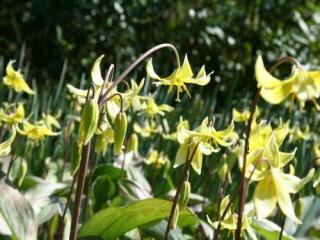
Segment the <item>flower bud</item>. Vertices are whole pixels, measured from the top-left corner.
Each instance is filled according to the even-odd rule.
[[[177,225],[179,217],[179,207],[180,206],[176,205],[172,221],[170,228],[173,229],[175,229]]]
[[[302,215],[304,209],[304,205],[305,205],[303,200],[304,199],[301,198],[297,199],[297,200],[295,204],[294,211],[297,218],[298,218],[299,220]]]
[[[185,207],[186,207],[189,200],[190,191],[191,191],[190,183],[188,181],[184,181],[180,194],[179,201],[179,205],[180,211],[183,211]]]
[[[89,99],[85,104],[82,113],[80,124],[79,133],[78,146],[83,145],[87,145],[93,136],[97,127],[98,122],[99,118],[99,109],[98,104],[95,100],[91,99]]]
[[[82,145],[80,146],[77,145],[76,141],[75,141],[72,146],[71,151],[71,163],[70,176],[74,176],[78,169],[81,161],[82,149]]]
[[[116,117],[115,119],[114,128],[114,152],[116,155],[120,154],[121,150],[124,140],[127,129],[127,118],[125,113],[123,112],[119,112]]]
[[[128,145],[126,151],[126,153],[133,151],[134,151],[135,155],[136,156],[137,156],[138,144],[138,137],[136,133],[133,133],[130,137],[128,141]]]
[[[20,187],[26,175],[27,171],[27,163],[25,161],[21,160],[20,168],[19,169],[18,176],[16,182],[17,180],[17,186]]]

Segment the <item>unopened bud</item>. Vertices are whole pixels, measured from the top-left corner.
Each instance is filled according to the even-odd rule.
[[[133,151],[134,151],[135,155],[137,155],[138,145],[138,137],[136,133],[133,133],[130,137],[128,141],[128,145],[126,151],[126,153]]]
[[[17,181],[17,186],[20,187],[26,175],[27,171],[27,163],[25,161],[21,160],[21,162],[18,174]]]
[[[98,104],[95,100],[91,99],[89,99],[85,104],[82,113],[79,131],[79,134],[78,145],[87,145],[93,136],[97,127],[98,122],[99,118],[99,109]]]
[[[184,210],[187,205],[187,202],[188,204],[191,189],[190,184],[188,181],[184,181],[180,194],[179,201],[179,206],[180,212]]]
[[[125,113],[123,112],[119,112],[116,117],[115,119],[114,128],[114,152],[116,155],[120,154],[124,140],[127,129],[127,118]]]
[[[180,206],[176,205],[172,221],[170,228],[173,229],[175,229],[177,225],[179,217],[179,207]]]
[[[78,169],[81,161],[82,149],[82,145],[80,146],[77,145],[76,141],[75,141],[72,146],[71,151],[71,163],[70,176],[74,176]]]
[[[298,218],[299,220],[302,215],[304,208],[304,202],[302,198],[299,198],[296,202],[295,204],[294,211],[297,218]]]

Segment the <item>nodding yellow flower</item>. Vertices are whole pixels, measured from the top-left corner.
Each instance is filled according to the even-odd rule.
[[[18,106],[15,112],[13,113],[8,114],[2,113],[2,121],[6,122],[9,125],[14,125],[22,122],[25,115],[25,111],[22,103],[18,103]]]
[[[30,139],[36,141],[34,142],[45,139],[45,136],[55,136],[59,135],[59,132],[53,132],[44,125],[43,123],[39,122],[34,125],[26,121],[23,121],[23,130],[22,130],[18,128],[17,129],[20,134],[25,135]]]
[[[150,165],[151,164],[155,164],[155,167],[158,168],[159,168],[168,164],[170,164],[170,161],[167,155],[162,151],[160,153],[156,150],[154,150],[149,154],[148,158],[144,158],[143,160],[146,164]]]
[[[55,116],[49,115],[51,114],[42,113],[42,117],[43,117],[41,121],[43,121],[46,126],[51,130],[53,126],[59,129],[61,128],[61,126],[58,121],[57,119],[60,118],[61,114],[61,110],[59,110],[58,114]]]
[[[149,117],[151,118],[155,118],[158,114],[162,116],[166,115],[165,114],[165,112],[171,112],[174,108],[166,104],[163,104],[159,106],[157,105],[152,97],[146,97],[147,103],[142,105],[142,107],[143,111],[139,114],[145,114]]]
[[[12,134],[10,138],[6,141],[0,144],[0,157],[2,157],[8,155],[11,149],[11,145],[15,138],[16,134],[16,130],[14,126],[12,126]]]
[[[231,209],[229,208],[225,217],[221,223],[221,229],[229,229],[233,235],[234,238],[235,236],[235,232],[237,228],[238,220],[238,214],[236,213],[232,213]],[[251,228],[250,225],[252,221],[253,214],[253,210],[248,212],[244,212],[242,220],[241,232],[243,232],[243,230],[246,230],[252,239],[257,240],[257,238],[254,232]],[[229,203],[229,195],[227,195],[222,201],[220,205],[220,217],[221,217],[226,208]],[[211,226],[215,229],[217,229],[219,222],[219,221],[212,222],[208,216],[207,214],[207,220]]]
[[[284,173],[281,169],[288,164],[294,157],[296,149],[290,153],[280,152],[279,149],[289,132],[288,126],[283,126],[281,122],[277,128],[273,130],[270,124],[266,125],[266,121],[263,121],[252,129],[249,139],[249,152],[247,156],[246,176],[248,177],[256,167],[251,179],[253,181],[258,181],[253,197],[256,213],[259,218],[265,218],[271,214],[275,208],[277,203],[284,214],[285,215],[296,223],[301,223],[301,221],[296,217],[291,199],[289,194],[296,193],[309,181],[310,181],[314,173],[314,169],[311,169],[305,178],[301,179],[293,175]],[[239,158],[240,166],[242,166],[242,161],[243,152]],[[257,164],[264,159],[265,161],[261,162],[259,166]]]
[[[157,75],[154,70],[152,62],[152,59],[149,60],[146,67],[147,72],[150,77],[160,81],[155,83],[157,86],[162,85],[166,85],[170,86],[168,90],[168,92],[172,92],[174,86],[178,87],[177,88],[177,96],[176,101],[180,101],[180,92],[186,91],[189,97],[191,98],[191,96],[187,88],[186,84],[192,83],[193,84],[202,85],[206,85],[210,80],[210,76],[213,72],[209,73],[208,75],[206,74],[204,66],[201,69],[196,77],[197,78],[193,78],[193,73],[191,69],[191,67],[188,61],[187,55],[186,54],[183,65],[179,68],[174,70],[174,72],[169,76],[165,78],[162,78]]]
[[[4,77],[3,78],[4,84],[12,88],[17,92],[23,91],[29,94],[34,94],[34,92],[33,92],[25,81],[20,71],[15,71],[12,66],[12,63],[16,62],[14,60],[10,60],[6,68],[6,73],[8,74]]]
[[[131,88],[127,90],[123,93],[121,93],[123,100],[123,111],[126,111],[131,105],[134,107],[139,107],[137,102],[131,99],[137,96],[141,90],[144,84],[144,79],[142,79],[138,86],[134,80],[131,80]],[[91,91],[88,96],[91,96],[97,101],[101,93],[102,87],[104,82],[101,73],[100,67],[100,63],[104,55],[101,55],[95,62],[92,69],[91,73],[92,81],[96,87],[95,96],[93,96]],[[120,96],[115,96],[109,100],[105,103],[103,111],[107,112],[113,122],[120,111],[121,105]],[[88,90],[84,90],[76,88],[69,84],[68,83],[67,87],[71,93],[79,97],[84,98],[87,96]],[[114,87],[108,96],[110,96],[116,93],[120,93]],[[111,86],[112,82],[108,82],[105,87],[103,93]]]
[[[300,67],[293,66],[292,72],[288,79],[284,80],[280,80],[274,77],[265,69],[261,55],[258,57],[255,64],[255,74],[258,84],[258,85],[262,87],[261,92],[261,96],[268,102],[272,104],[278,104],[285,100],[291,93],[292,95],[291,110],[294,101],[296,98],[299,102],[302,109],[307,101],[312,100],[317,109],[320,110],[320,107],[316,100],[320,95],[320,71],[316,71],[310,72]]]
[[[147,138],[151,137],[156,133],[162,132],[162,128],[156,124],[157,123],[151,120],[150,122],[147,120],[145,120],[142,127],[137,123],[134,123],[133,127],[135,132],[141,135],[142,137]]]
[[[234,108],[233,109],[232,111],[233,119],[236,122],[245,122],[249,120],[251,112],[249,111],[251,110],[246,110],[242,112],[239,111]],[[260,115],[260,111],[258,107],[259,106],[257,106],[254,113],[253,117],[255,118],[259,116]]]
[[[181,145],[177,153],[174,165],[175,168],[185,163],[188,157],[190,158],[193,151],[194,153],[192,160],[191,165],[197,174],[201,175],[202,163],[202,154],[209,155],[214,152],[218,152],[220,150],[219,145],[226,147],[230,146],[233,142],[226,141],[227,138],[229,138],[233,131],[234,127],[233,121],[225,130],[220,131],[216,131],[213,126],[213,122],[208,123],[208,118],[205,118],[199,127],[198,127],[193,131],[189,130],[189,123],[181,118],[179,124],[177,128],[177,137],[178,141]]]

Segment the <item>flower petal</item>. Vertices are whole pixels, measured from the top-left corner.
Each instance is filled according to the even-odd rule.
[[[273,181],[270,171],[267,176],[262,180],[259,182],[255,189],[253,199],[257,216],[260,218],[265,218],[270,215],[273,211],[276,205],[277,199],[277,191],[276,186],[274,180]]]
[[[297,177],[290,174],[286,174],[281,172],[279,172],[279,176],[281,177],[281,181],[282,181],[285,187],[289,193],[297,193],[305,184],[311,180],[314,174],[315,170],[313,169],[311,169],[306,177],[305,177],[301,179]]]
[[[100,86],[100,87],[102,86],[104,82],[102,76],[101,77],[100,63],[102,59],[104,56],[105,55],[101,55],[95,62],[92,69],[91,74],[91,75],[93,82],[96,86]]]
[[[182,145],[181,145],[176,155],[175,163],[174,163],[173,167],[175,168],[185,163],[187,158],[188,150],[188,144],[184,144]]]
[[[281,85],[271,89],[262,88],[261,92],[261,96],[268,102],[272,104],[277,104],[281,103],[284,99],[286,99],[291,92],[292,91],[292,87],[291,83],[282,83],[281,81]]]

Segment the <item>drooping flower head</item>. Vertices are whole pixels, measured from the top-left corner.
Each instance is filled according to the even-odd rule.
[[[23,91],[29,94],[34,94],[34,93],[25,81],[20,71],[15,71],[12,66],[12,63],[16,62],[14,60],[10,60],[6,68],[6,74],[8,74],[4,77],[3,78],[4,84],[12,88],[17,92]]]
[[[253,197],[256,213],[259,218],[266,218],[272,213],[275,208],[277,203],[284,214],[285,215],[296,223],[302,223],[295,215],[290,193],[296,193],[309,181],[310,181],[314,173],[314,169],[311,169],[306,177],[302,179],[292,175],[283,172],[283,167],[287,165],[294,157],[296,149],[290,153],[280,152],[279,149],[289,132],[289,128],[281,123],[276,129],[272,129],[272,127],[263,120],[252,129],[249,139],[249,152],[247,156],[246,177],[248,177],[252,174],[251,181],[258,181]],[[240,162],[239,165],[242,166],[242,152],[239,157]]]
[[[209,73],[208,75],[206,74],[204,66],[201,69],[197,75],[196,78],[193,78],[193,73],[187,57],[187,55],[186,54],[183,65],[179,68],[174,70],[174,72],[169,76],[165,78],[162,78],[157,75],[154,70],[152,63],[152,59],[151,58],[147,64],[147,65],[146,69],[149,76],[154,79],[158,80],[159,81],[155,83],[157,86],[162,85],[166,85],[170,86],[168,90],[168,92],[172,92],[174,86],[178,87],[177,88],[177,96],[176,101],[180,101],[180,93],[184,91],[186,91],[189,97],[191,98],[191,96],[187,88],[186,84],[191,84],[189,83],[200,85],[206,85],[210,80],[210,76],[213,72]]]
[[[26,135],[27,137],[28,138],[36,142],[37,142],[40,140],[44,140],[46,136],[55,136],[59,135],[59,132],[54,132],[47,128],[44,124],[40,122],[33,124],[30,123],[26,121],[23,121],[23,130],[22,130],[19,128],[17,128],[18,132],[23,135]]]
[[[200,175],[202,167],[202,154],[209,155],[214,152],[218,152],[220,150],[219,145],[226,147],[230,146],[234,142],[230,142],[226,140],[232,134],[234,127],[233,121],[225,130],[217,131],[213,126],[213,122],[209,122],[208,118],[205,118],[200,125],[193,131],[189,130],[189,123],[181,118],[179,124],[177,128],[177,140],[181,145],[177,153],[175,162],[174,167],[177,167],[186,162],[188,157],[189,159],[194,151],[194,154],[192,160],[191,165],[196,172]]]
[[[295,65],[293,67],[291,75],[285,80],[280,80],[274,77],[265,69],[261,55],[258,57],[255,64],[255,74],[259,87],[262,87],[261,92],[261,96],[268,102],[272,104],[278,104],[285,100],[292,93],[292,103],[296,98],[299,102],[302,109],[307,101],[312,100],[318,110],[320,110],[320,107],[316,100],[320,95],[320,71],[316,71],[310,72],[302,68]]]

